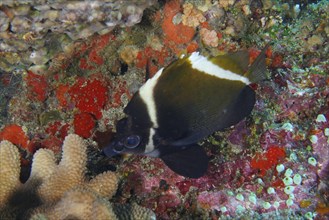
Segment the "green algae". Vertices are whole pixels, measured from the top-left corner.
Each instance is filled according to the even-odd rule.
[[[42,126],[46,125],[50,122],[60,120],[62,119],[60,112],[56,110],[52,110],[50,111],[41,113],[39,117],[39,121]]]

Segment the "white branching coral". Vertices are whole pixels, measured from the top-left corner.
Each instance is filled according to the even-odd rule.
[[[117,216],[108,200],[115,194],[118,186],[118,179],[115,173],[109,171],[98,175],[89,181],[85,176],[87,160],[86,151],[87,147],[83,139],[77,135],[71,134],[66,137],[62,149],[62,158],[57,166],[53,151],[45,149],[41,149],[36,152],[33,158],[31,173],[27,182],[23,184],[19,182],[20,166],[20,157],[18,149],[11,143],[7,141],[1,141],[0,146],[0,218],[12,219],[21,218],[27,219],[30,217],[34,220],[41,219],[45,220],[60,219],[117,219]],[[154,219],[156,215],[151,211],[136,205],[137,209],[128,209],[129,214],[134,210],[141,212],[150,219]],[[120,212],[123,212],[127,209],[119,208]]]
[[[56,167],[52,174],[49,178],[42,183],[39,189],[40,196],[48,202],[56,201],[61,198],[65,191],[70,189],[75,186],[83,184],[85,176],[84,175],[86,168],[86,162],[87,158],[86,151],[86,146],[83,139],[76,135],[68,135],[65,140],[63,145],[62,154],[62,158],[60,162]],[[116,190],[116,186],[114,186],[114,191]],[[33,172],[33,167],[32,168],[32,174]],[[39,164],[35,165],[38,166]]]
[[[11,143],[7,141],[2,141],[0,144],[0,199],[0,210],[4,205],[5,201],[7,201],[10,194],[14,191],[16,187],[20,185],[19,179],[20,171],[20,157],[18,149]]]
[[[38,220],[45,219],[49,220],[66,219],[101,219],[116,220],[117,218],[113,210],[111,203],[106,199],[102,197],[94,191],[86,187],[78,187],[65,192],[64,194],[58,202],[54,206],[50,207],[41,207],[35,210],[31,217],[31,220]]]

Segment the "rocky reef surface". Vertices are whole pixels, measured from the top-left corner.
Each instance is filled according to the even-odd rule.
[[[4,1],[0,2],[0,49],[1,51],[0,70],[7,71],[19,71],[32,65],[45,65],[49,62],[53,61],[54,56],[61,52],[65,54],[70,53],[74,48],[74,41],[81,39],[85,39],[95,33],[104,34],[110,32],[115,26],[131,26],[140,22],[145,8],[150,6],[156,1],[152,0],[143,0],[121,1],[110,0],[102,1],[88,1],[84,0],[76,1],[49,1],[45,0],[17,1]]]

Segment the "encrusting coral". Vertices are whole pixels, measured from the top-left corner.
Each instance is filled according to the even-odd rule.
[[[190,27],[196,27],[201,23],[206,21],[206,19],[203,15],[202,12],[195,8],[194,7],[191,3],[185,3],[183,6],[183,8],[182,23]]]
[[[217,47],[219,43],[219,39],[215,30],[209,30],[206,28],[201,28],[200,33],[201,38],[204,44],[208,46],[215,47]]]
[[[118,219],[108,199],[112,197],[116,191],[118,186],[118,177],[112,172],[105,172],[96,176],[91,180],[86,180],[85,174],[87,157],[86,153],[87,147],[82,138],[74,134],[70,134],[65,139],[62,151],[62,159],[57,166],[54,154],[51,150],[41,149],[34,154],[30,177],[25,184],[19,182],[20,164],[20,159],[18,149],[11,143],[3,140],[0,144],[0,214],[0,219],[65,219],[69,218],[80,219]],[[122,206],[122,211],[130,212],[134,211],[138,214],[141,212],[150,219],[155,217],[153,212],[147,209],[137,206],[137,210],[131,209],[128,210]],[[130,213],[126,215],[135,216]]]

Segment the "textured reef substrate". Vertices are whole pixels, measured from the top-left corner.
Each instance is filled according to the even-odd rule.
[[[260,1],[210,0],[160,1],[132,1],[128,4],[117,5],[116,1],[97,1],[92,5],[86,1],[75,1],[74,5],[51,0],[52,7],[45,6],[41,1],[3,1],[0,5],[0,140],[7,140],[19,147],[21,167],[21,183],[28,179],[33,154],[40,148],[51,149],[59,158],[64,138],[71,133],[75,133],[84,138],[89,147],[86,175],[91,178],[107,170],[115,171],[120,180],[117,193],[109,200],[117,204],[136,203],[141,206],[153,210],[159,219],[234,219],[238,218],[253,219],[271,218],[286,219],[329,219],[329,79],[329,1]],[[179,176],[167,168],[159,159],[137,156],[106,158],[99,151],[113,136],[116,121],[123,116],[123,109],[140,86],[160,68],[167,65],[182,55],[198,51],[205,55],[217,55],[244,49],[249,51],[251,63],[267,43],[266,59],[270,79],[253,86],[257,94],[257,102],[252,114],[238,124],[222,132],[217,132],[201,143],[211,158],[208,171],[205,176],[198,179],[190,179]]]

